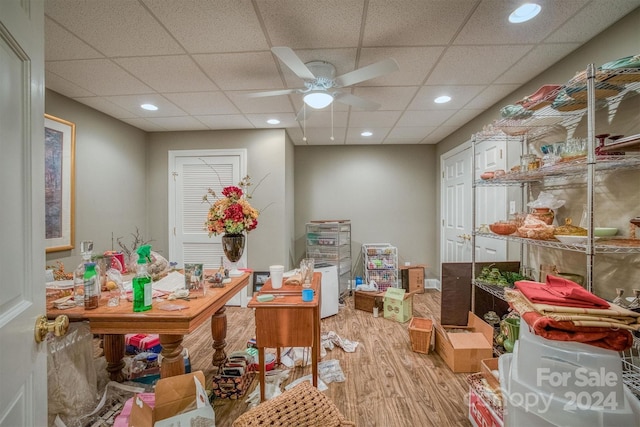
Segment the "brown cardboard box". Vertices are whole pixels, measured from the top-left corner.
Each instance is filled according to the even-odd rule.
[[[500,383],[499,379],[494,376],[493,371],[498,371],[498,358],[493,358],[489,359],[485,359],[481,360],[481,372],[491,387],[495,390],[500,390]]]
[[[178,425],[191,425],[194,420],[202,425],[215,425],[215,414],[210,404],[204,387],[205,379],[203,371],[197,371],[192,373],[160,379],[157,383],[155,389],[155,406],[152,408],[135,395],[129,422],[129,427],[166,427]]]
[[[424,293],[424,287],[425,265],[410,265],[400,267],[401,278],[402,286],[407,292],[414,293]]]
[[[378,307],[380,315],[382,314],[384,293],[380,292],[354,291],[354,305],[355,309],[371,312],[373,312],[373,308],[374,306]]]
[[[493,357],[493,328],[471,312],[469,312],[467,326],[436,325],[436,351],[453,372],[467,372],[471,373],[480,371],[480,363],[482,359],[488,359]]]

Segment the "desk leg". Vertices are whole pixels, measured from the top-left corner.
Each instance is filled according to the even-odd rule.
[[[160,334],[159,337],[162,348],[161,353],[163,357],[160,372],[161,378],[166,378],[172,376],[181,375],[185,374],[185,369],[182,343],[183,339],[183,335],[168,335]]]
[[[218,368],[219,373],[226,360],[227,356],[225,351],[226,343],[227,326],[226,307],[222,306],[211,318],[211,333],[213,340],[213,349],[214,351],[212,361],[213,366]]]
[[[259,369],[259,377],[260,397],[260,401],[263,402],[265,401],[265,373],[266,369],[265,362],[265,347],[258,347]]]
[[[123,360],[125,353],[125,342],[124,335],[119,335],[105,334],[103,337],[103,348],[107,365],[107,372],[108,370],[110,380],[118,382],[123,382],[125,378],[122,372],[122,368],[126,365]]]

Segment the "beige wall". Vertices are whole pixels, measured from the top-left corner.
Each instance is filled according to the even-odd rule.
[[[296,202],[296,254],[298,259],[303,257],[305,248],[305,225],[309,220],[347,219],[352,221],[352,257],[355,272],[362,272],[362,262],[359,258],[362,243],[390,243],[398,248],[400,262],[428,264],[428,276],[439,269],[435,264],[437,243],[433,226],[436,217],[435,188],[435,145],[400,145],[396,146],[376,145],[362,146],[348,145],[344,146],[296,146],[295,198]]]
[[[47,89],[45,101],[45,112],[76,124],[75,190],[75,249],[68,251],[55,252],[47,254],[47,264],[53,265],[56,259],[64,263],[65,270],[71,272],[80,263],[79,242],[83,240],[93,240],[96,248],[96,252],[113,249],[119,249],[115,239],[121,236],[126,243],[130,241],[129,236],[138,228],[145,237],[150,235],[147,226],[147,207],[145,198],[147,137],[145,132],[51,91]]]

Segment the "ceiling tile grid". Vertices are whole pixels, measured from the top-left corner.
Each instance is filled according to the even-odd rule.
[[[45,5],[45,87],[147,132],[194,130],[284,128],[295,145],[435,144],[629,13],[640,6],[640,0],[537,0],[543,10],[536,19],[516,26],[507,22],[507,16],[522,2],[514,0],[64,0],[46,0]],[[347,95],[321,111],[305,107],[306,119],[302,120],[304,81],[270,49],[279,46],[290,47],[301,62],[326,61],[334,66],[336,77],[393,57],[399,70],[349,85],[326,90]],[[248,94],[278,90],[291,90],[290,94],[255,98]],[[140,109],[141,102],[154,102],[160,110],[151,112]],[[434,104],[433,99],[446,93],[453,98],[448,104]],[[281,120],[277,125],[266,124],[267,119]],[[363,129],[373,133],[370,137],[360,135]],[[354,107],[354,99],[366,100]]]

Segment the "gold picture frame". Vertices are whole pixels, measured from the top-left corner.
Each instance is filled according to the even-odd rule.
[[[49,115],[45,113],[45,166],[45,245],[47,253],[74,249],[75,226],[74,221],[75,199],[75,124],[71,122]]]

